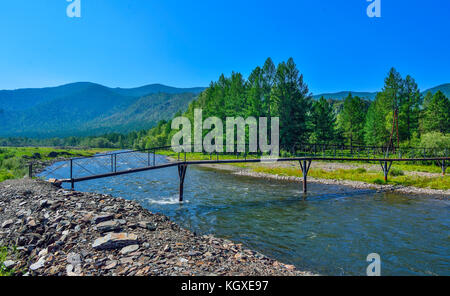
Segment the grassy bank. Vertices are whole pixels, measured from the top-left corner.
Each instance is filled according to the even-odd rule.
[[[100,152],[109,151],[112,149],[86,149],[82,150],[74,149],[58,149],[42,147],[22,147],[18,148],[12,147],[0,147],[0,182],[10,179],[21,178],[27,175],[28,171],[27,166],[30,161],[44,161],[53,159],[59,156],[69,157],[90,156]],[[52,157],[51,152],[58,155]]]
[[[384,185],[384,184],[408,186],[412,186],[420,188],[425,188],[442,190],[446,190],[450,189],[450,176],[446,176],[426,177],[422,176],[406,175],[399,168],[393,168],[387,182],[384,182],[384,176],[381,172],[369,171],[362,168],[356,169],[341,169],[333,171],[328,171],[321,169],[312,168],[307,176],[320,179],[346,180],[353,181],[359,181],[371,184]],[[301,169],[276,167],[258,167],[251,169],[256,172],[284,176],[289,176],[302,177]]]
[[[384,176],[381,170],[369,170],[365,168],[326,170],[319,168],[311,168],[309,175],[314,178],[325,179],[359,181],[371,184],[384,185],[382,184],[409,186],[434,189],[445,190],[450,189],[450,176],[426,176],[410,174],[414,172],[440,174],[442,169],[435,164],[399,163],[395,163],[392,168],[387,183],[384,182]],[[253,164],[241,163],[239,164],[231,164],[234,166],[247,169],[256,172],[276,175],[301,177],[302,175],[300,168],[276,166],[267,166],[263,164]],[[216,159],[216,155],[209,155],[201,153],[186,153],[186,160],[203,160]],[[178,154],[171,151],[157,151],[158,154],[165,155],[174,159],[178,159]],[[369,165],[371,164],[355,161],[349,162],[332,162],[339,163],[346,165]],[[220,155],[221,160],[242,158],[242,156],[238,157],[234,155]],[[180,159],[184,160],[184,153],[180,153]],[[248,156],[247,159],[254,158],[258,158],[255,156]],[[324,164],[325,162],[312,162]],[[376,162],[371,165],[378,165]]]

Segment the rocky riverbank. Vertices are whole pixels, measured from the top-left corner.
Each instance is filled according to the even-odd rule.
[[[182,228],[172,222],[164,215],[152,213],[143,208],[136,202],[101,194],[74,192],[70,192],[39,180],[22,179],[6,181],[0,184],[0,246],[16,247],[17,251],[11,253],[4,265],[15,270],[16,275],[56,275],[61,276],[96,275],[134,276],[183,275],[310,275],[310,273],[297,270],[294,266],[284,264],[230,241],[209,235],[200,236]]]

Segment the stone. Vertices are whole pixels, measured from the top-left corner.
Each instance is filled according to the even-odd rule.
[[[104,269],[108,270],[113,268],[117,266],[117,261],[111,261],[113,262],[108,262],[107,265],[102,269]]]
[[[130,245],[134,245],[138,243],[137,235],[133,234],[123,233],[110,233],[105,236],[99,238],[95,240],[92,246],[94,249],[101,250],[116,249],[125,247]]]
[[[120,230],[120,224],[118,221],[114,220],[109,220],[111,221],[102,222],[97,225],[97,230],[102,233],[107,232],[111,232]]]
[[[156,223],[150,222],[144,222],[142,221],[138,223],[138,225],[141,229],[142,228],[146,229],[150,231],[155,231],[157,227]]]
[[[127,254],[131,253],[139,249],[139,245],[131,245],[126,247],[125,247],[121,249],[120,253],[124,255]]]
[[[11,260],[7,260],[3,262],[3,264],[6,269],[9,269],[15,265],[15,261]]]
[[[295,266],[293,265],[284,265],[284,267],[288,270],[292,271],[295,270]]]
[[[46,249],[42,249],[38,254],[38,257],[42,257],[48,255],[48,248],[44,248]]]
[[[46,259],[44,255],[43,257],[42,257],[35,263],[30,266],[30,269],[33,271],[37,270],[43,267],[45,263],[45,259]]]
[[[7,228],[13,224],[14,222],[11,218],[10,220],[6,220],[2,225],[2,228]]]
[[[125,258],[121,258],[120,261],[121,264],[133,264],[134,262],[133,258],[131,257],[127,257]]]
[[[30,227],[36,227],[37,224],[35,220],[33,219],[32,219],[28,221],[27,225]]]
[[[74,266],[81,264],[81,255],[73,252],[72,252],[67,255],[67,262]]]
[[[179,258],[179,262],[183,264],[187,263],[189,261],[187,259],[183,258]]]
[[[107,214],[103,215],[96,216],[93,218],[93,222],[94,224],[98,224],[106,221],[112,220],[114,219],[114,215],[110,214]]]

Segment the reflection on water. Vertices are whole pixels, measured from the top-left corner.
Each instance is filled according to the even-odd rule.
[[[233,175],[190,165],[187,172],[183,204],[178,203],[178,176],[176,167],[85,182],[76,184],[76,190],[105,193],[137,200],[150,211],[164,213],[181,225],[199,233],[210,233],[242,243],[248,247],[300,268],[331,275],[364,275],[367,267],[366,256],[371,253],[379,253],[382,261],[382,275],[450,275],[450,233],[449,202],[394,193],[377,193],[371,190],[357,190],[341,186],[310,183],[307,199],[303,199],[301,184],[289,182],[271,181]],[[55,173],[64,175],[66,168],[62,168]],[[165,160],[158,157],[158,164]]]

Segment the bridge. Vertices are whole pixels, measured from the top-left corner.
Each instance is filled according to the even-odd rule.
[[[394,162],[413,163],[419,162],[429,164],[435,163],[441,167],[443,176],[445,174],[448,160],[447,149],[403,148],[392,151],[385,147],[363,146],[329,145],[323,144],[300,144],[283,151],[278,159],[261,159],[264,154],[259,151],[250,153],[247,146],[240,152],[209,153],[203,152],[195,153],[195,158],[201,158],[197,160],[188,160],[188,152],[173,152],[172,147],[160,147],[141,150],[132,150],[99,154],[88,157],[74,158],[63,162],[55,168],[43,172],[39,177],[44,178],[61,173],[65,176],[58,176],[57,183],[70,183],[73,191],[76,183],[92,180],[173,167],[178,167],[179,185],[179,201],[183,202],[184,183],[188,165],[223,164],[258,163],[270,161],[277,162],[298,162],[303,176],[303,192],[307,194],[307,180],[312,161],[379,163],[387,183],[389,173]],[[170,156],[170,162],[158,163],[156,155]],[[29,169],[29,175],[33,177],[33,168],[31,163]]]

